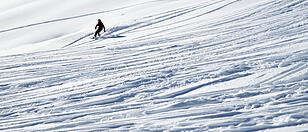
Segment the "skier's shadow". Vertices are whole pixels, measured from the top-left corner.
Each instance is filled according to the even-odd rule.
[[[102,36],[94,40],[92,40],[85,42],[84,42],[80,44],[74,46],[77,46],[82,45],[88,43],[93,43],[95,41],[103,40],[113,38],[122,38],[127,36],[120,35],[123,33],[119,33],[115,34],[114,33],[130,27],[133,26],[140,24],[138,23],[136,24],[122,26],[118,26],[107,29],[107,32],[103,33]],[[63,48],[73,45],[76,43],[80,42],[79,41],[84,39],[94,34],[95,33],[90,33],[80,38],[75,40],[67,45],[63,46]]]
[[[90,44],[106,40],[106,39],[115,38],[123,38],[127,36],[119,35],[105,35],[107,36],[102,36],[96,39],[91,39],[93,40],[88,41],[75,45],[73,45],[73,47],[82,46],[80,45]],[[68,44],[70,45],[66,45],[65,47],[72,45],[73,44]]]
[[[107,35],[105,36],[99,37],[104,39],[113,38],[123,38],[127,36],[119,35]]]

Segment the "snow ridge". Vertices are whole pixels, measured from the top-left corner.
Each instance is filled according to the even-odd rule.
[[[186,0],[176,1],[139,1],[131,4],[125,8],[116,7],[112,12],[100,12],[90,17],[105,16],[125,16],[127,22],[118,21],[115,25],[109,27],[103,37],[96,40],[90,39],[93,31],[86,29],[75,31],[37,43],[25,45],[25,47],[40,45],[38,50],[4,53],[0,57],[1,62],[0,69],[0,131],[153,131],[278,131],[282,130],[299,131],[307,131],[308,121],[308,47],[308,0],[302,0],[289,1],[283,0],[251,0],[247,1],[235,0],[197,0],[193,2]],[[0,29],[0,35],[27,30],[22,27],[14,28],[14,31]],[[69,16],[67,21],[85,21],[83,17],[71,20]],[[44,24],[26,27],[30,29]],[[3,43],[14,41],[7,38]],[[56,26],[64,23],[60,22]]]

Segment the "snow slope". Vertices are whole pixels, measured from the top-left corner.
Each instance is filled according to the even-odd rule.
[[[3,2],[0,6],[0,75],[0,131],[160,131],[308,131],[308,0],[141,0],[115,0],[111,1],[93,0],[82,1],[70,0],[10,0],[10,2]],[[98,40],[90,39],[98,18],[102,19],[108,31]]]

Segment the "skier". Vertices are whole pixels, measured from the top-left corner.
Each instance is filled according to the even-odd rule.
[[[100,38],[100,33],[104,28],[104,33],[105,31],[105,27],[101,20],[102,19],[98,19],[98,23],[95,27],[95,29],[98,29],[96,30],[94,38],[96,38],[97,34]],[[98,27],[99,28],[97,28],[97,27]]]

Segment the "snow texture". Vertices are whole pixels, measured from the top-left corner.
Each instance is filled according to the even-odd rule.
[[[8,0],[0,5],[0,118],[0,131],[8,132],[19,131],[206,131],[224,131],[228,132],[239,131],[308,131],[308,0],[116,0],[108,1],[96,0]],[[102,19],[107,29],[99,39],[91,39],[98,18]]]

